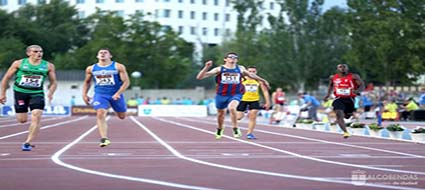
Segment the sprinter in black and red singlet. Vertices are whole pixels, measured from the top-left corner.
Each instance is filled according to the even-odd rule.
[[[335,115],[336,113],[337,122],[341,129],[344,131],[343,136],[344,138],[348,138],[350,135],[347,130],[345,125],[344,118],[348,119],[352,116],[354,109],[355,111],[354,104],[354,99],[364,88],[364,83],[361,79],[359,75],[349,72],[348,65],[344,64],[339,64],[337,67],[337,72],[330,80],[327,95],[323,98],[326,102],[332,92],[334,93],[335,99],[332,104]]]

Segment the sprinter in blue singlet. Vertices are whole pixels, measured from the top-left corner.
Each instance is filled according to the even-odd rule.
[[[125,118],[127,109],[124,97],[122,93],[128,88],[130,82],[125,66],[117,62],[111,60],[112,58],[112,54],[110,50],[105,48],[99,49],[97,56],[99,62],[86,68],[86,75],[83,87],[83,99],[87,105],[91,104],[96,111],[97,120],[97,124],[101,138],[99,146],[102,147],[108,146],[111,142],[107,135],[107,129],[106,116],[109,108],[111,107],[115,111],[117,116],[121,119]],[[94,83],[94,96],[91,102],[90,98],[87,94],[90,88],[92,80]]]

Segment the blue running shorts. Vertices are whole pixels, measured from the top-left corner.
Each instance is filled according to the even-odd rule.
[[[125,100],[123,94],[121,94],[119,99],[118,100],[114,100],[112,99],[112,95],[99,94],[95,94],[93,98],[93,102],[92,103],[93,107],[95,110],[100,109],[107,109],[110,107],[112,107],[115,112],[126,112],[127,108]]]
[[[216,108],[219,109],[225,109],[227,108],[229,103],[233,100],[236,100],[240,102],[242,97],[242,94],[238,94],[231,96],[222,96],[217,94],[215,98]]]

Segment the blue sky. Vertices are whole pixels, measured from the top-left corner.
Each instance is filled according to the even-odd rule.
[[[345,7],[347,7],[346,2],[346,0],[324,0],[324,4],[323,6],[324,10],[326,10],[334,6]]]

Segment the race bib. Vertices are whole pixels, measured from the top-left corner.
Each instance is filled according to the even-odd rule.
[[[222,73],[221,76],[221,83],[224,84],[239,84],[240,82],[240,73]]]
[[[245,88],[246,92],[257,92],[258,90],[258,85],[252,84],[249,84],[245,85]]]
[[[286,99],[282,96],[281,96],[276,99],[279,101],[284,101]]]
[[[336,95],[338,95],[349,96],[351,93],[351,89],[347,88],[337,88],[336,91]]]
[[[37,88],[41,87],[43,79],[43,76],[41,75],[22,75],[20,82],[19,80],[19,85],[21,86],[28,87]]]
[[[95,79],[96,85],[101,86],[111,86],[115,85],[114,75],[97,75],[99,76],[95,76]]]

